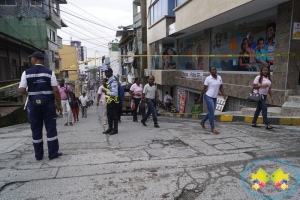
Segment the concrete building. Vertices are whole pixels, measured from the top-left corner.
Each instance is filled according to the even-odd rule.
[[[60,73],[59,78],[64,78],[66,83],[72,87],[76,96],[80,96],[82,91],[85,90],[86,85],[87,81],[86,82],[82,76],[82,75],[86,74],[87,69],[86,68],[87,64],[79,64],[87,61],[87,54],[86,47],[82,46],[80,41],[71,41],[70,45],[63,45],[63,49],[59,49],[59,53],[61,58],[62,64],[62,69],[72,66],[76,66],[69,69],[65,69]]]
[[[135,33],[136,38],[135,42],[136,46],[136,54],[139,55],[147,55],[147,8],[146,1],[137,0],[133,0],[133,29]],[[148,83],[147,79],[143,79],[145,72],[145,68],[147,72],[147,57],[143,56],[144,57],[136,57],[136,63],[135,76],[141,78],[143,84]]]
[[[240,54],[242,41],[247,37],[250,49],[256,50],[258,38],[263,38],[264,46],[269,54],[291,54],[300,52],[299,32],[297,35],[297,22],[300,22],[300,0],[266,0],[262,1],[246,0],[170,0],[166,1],[160,0],[155,1],[147,0],[148,21],[147,48],[152,57],[148,57],[148,68],[155,77],[160,91],[161,101],[166,91],[172,93],[175,106],[180,104],[180,98],[184,95],[186,99],[184,112],[191,113],[191,107],[196,103],[203,86],[203,82],[209,71],[210,66],[216,67],[223,80],[225,91],[229,98],[221,110],[226,111],[236,111],[256,105],[247,103],[246,99],[251,88],[254,78],[260,73],[256,71],[244,71],[239,65],[239,56],[226,56]],[[274,101],[274,105],[268,100],[269,106],[279,107],[281,113],[291,111],[290,116],[299,114],[299,104],[295,104],[288,99],[294,99],[290,96],[299,94],[299,56],[271,56],[269,60],[273,60],[274,64],[270,66]]]
[[[11,0],[7,1],[0,1],[0,39],[1,37],[0,60],[1,63],[0,68],[1,74],[0,87],[5,86],[20,81],[20,79],[22,72],[31,66],[29,56],[35,51],[40,51],[44,53],[45,57],[44,66],[54,71],[59,69],[58,41],[57,30],[66,26],[61,20],[60,15],[59,4],[67,4],[66,0],[56,0],[52,1],[48,0],[38,0],[34,1],[26,0]],[[22,96],[18,91],[15,86],[0,91],[0,99],[7,101],[16,101],[23,102]]]

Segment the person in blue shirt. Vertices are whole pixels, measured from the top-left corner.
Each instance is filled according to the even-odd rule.
[[[260,63],[264,65],[264,66],[268,66],[268,67],[273,64],[273,60],[271,60],[269,56],[261,56],[261,54],[268,54],[268,51],[264,49],[263,50],[264,44],[264,40],[263,38],[259,38],[257,42],[257,49],[255,51],[256,56],[255,56],[257,63]]]
[[[30,105],[30,118],[32,134],[32,140],[34,148],[36,160],[42,160],[44,155],[43,140],[43,123],[45,124],[45,128],[47,132],[48,156],[50,160],[60,157],[63,153],[58,152],[59,148],[56,125],[56,115],[55,98],[58,103],[58,110],[62,113],[61,99],[59,91],[57,86],[57,82],[56,78],[54,74],[51,70],[46,69],[43,65],[44,55],[40,52],[35,52],[29,56],[31,60],[32,68],[25,70],[22,75],[21,80],[19,87],[20,93],[24,94],[28,93]],[[25,91],[28,86],[28,92]]]
[[[113,76],[113,71],[111,68],[107,68],[105,71],[105,75],[108,79],[107,83],[107,87],[106,89],[102,89],[102,92],[105,93],[107,108],[107,113],[109,128],[105,131],[102,133],[105,134],[113,135],[118,133],[118,105],[119,101],[118,94],[118,83],[117,79]]]

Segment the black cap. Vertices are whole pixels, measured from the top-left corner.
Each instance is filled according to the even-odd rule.
[[[39,59],[44,59],[44,57],[43,53],[39,52],[36,52],[32,53],[34,54],[27,56],[31,58],[32,57]]]

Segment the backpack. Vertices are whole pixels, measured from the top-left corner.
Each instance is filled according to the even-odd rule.
[[[124,97],[124,90],[121,85],[122,84],[118,83],[118,96],[120,101],[123,101]]]

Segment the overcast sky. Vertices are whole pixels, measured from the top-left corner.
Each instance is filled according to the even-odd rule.
[[[86,46],[87,48],[88,57],[94,57],[96,49],[101,55],[107,55],[108,51],[107,45],[109,41],[115,40],[116,31],[111,30],[100,26],[101,25],[108,27],[112,29],[121,30],[117,27],[121,25],[125,26],[133,24],[132,4],[132,0],[67,0],[68,4],[60,4],[61,13],[61,17],[68,26],[69,27],[58,30],[58,34],[63,40],[63,44],[70,45],[70,37],[72,37],[72,40],[77,40],[81,41],[82,46]],[[82,20],[63,12],[64,11],[85,19],[90,20],[99,24],[98,25]],[[94,15],[94,17],[88,14]]]

